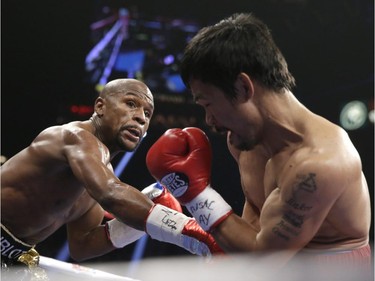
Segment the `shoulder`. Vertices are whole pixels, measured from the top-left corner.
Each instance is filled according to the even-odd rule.
[[[47,128],[40,132],[37,138],[57,138],[55,139],[62,138],[72,135],[72,136],[81,134],[85,134],[85,132],[90,133],[82,127],[79,122],[71,122],[73,123],[69,123],[61,125],[52,126]]]
[[[63,148],[66,155],[70,158],[79,159],[79,158],[83,159],[94,158],[100,159],[104,163],[109,163],[110,155],[108,147],[102,142],[88,129],[79,122],[74,122],[64,125],[61,129],[61,133],[63,141]]]
[[[322,202],[336,200],[345,190],[361,173],[361,169],[359,163],[355,157],[350,157],[346,159],[345,155],[339,155],[345,151],[340,152],[336,150],[330,151],[328,147],[320,148],[305,147],[295,152],[290,159],[286,162],[279,175],[278,182],[282,192],[291,195],[297,193],[304,194]]]
[[[54,147],[65,152],[66,153],[71,152],[69,154],[78,156],[80,152],[86,153],[90,152],[100,151],[107,155],[107,149],[105,145],[88,129],[84,126],[82,122],[72,122],[63,125],[50,127],[41,132],[34,141],[32,145],[34,147],[39,147],[43,146],[46,147]]]
[[[60,128],[55,131],[55,133],[59,134],[62,140],[65,145],[93,145],[98,146],[100,142],[101,143],[97,137],[89,130],[83,126],[81,122],[72,122],[67,124],[66,124],[59,127]]]

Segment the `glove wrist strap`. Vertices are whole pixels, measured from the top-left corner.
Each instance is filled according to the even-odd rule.
[[[155,204],[153,208],[151,209],[148,217],[146,221],[146,232],[154,239],[164,242],[180,245],[180,238],[182,230],[188,219],[185,215],[174,210],[159,204]]]
[[[207,245],[198,238],[202,231],[195,230],[196,232],[194,236],[194,227],[190,226],[191,233],[184,233],[189,231],[184,227],[193,221],[197,225],[193,218],[190,218],[185,215],[174,210],[159,204],[155,204],[151,210],[146,222],[146,231],[153,239],[177,245],[185,249],[191,253],[203,256],[210,256],[210,251]]]
[[[209,185],[191,201],[185,205],[186,207],[190,213],[191,213],[202,228],[206,231],[210,231],[214,227],[215,227],[221,222],[229,215],[232,213],[232,209],[230,205],[222,198],[220,194],[213,189]]]

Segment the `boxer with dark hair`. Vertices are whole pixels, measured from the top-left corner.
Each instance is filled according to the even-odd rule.
[[[281,264],[290,261],[297,253],[308,252],[316,253],[316,259],[342,261],[342,265],[359,263],[369,270],[371,256],[369,242],[369,233],[371,216],[369,191],[362,169],[360,156],[346,133],[342,128],[315,114],[299,102],[291,92],[296,82],[288,69],[286,61],[274,42],[267,26],[251,14],[235,14],[213,25],[201,29],[187,45],[181,63],[181,75],[197,104],[205,109],[206,123],[217,131],[226,134],[229,149],[238,164],[245,201],[242,216],[233,213],[231,207],[210,185],[211,153],[209,141],[203,132],[196,128],[170,129],[152,146],[147,155],[147,164],[151,174],[165,185],[196,219],[204,230],[211,232],[220,246],[228,252],[247,252],[265,255],[279,253]]]

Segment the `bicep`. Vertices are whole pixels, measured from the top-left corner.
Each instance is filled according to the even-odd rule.
[[[119,182],[118,178],[114,175],[113,171],[110,167],[108,150],[93,136],[87,132],[81,132],[77,134],[71,134],[65,137],[64,153],[70,167],[75,177],[83,184],[90,195],[96,199],[103,194],[103,189],[108,187],[112,183]]]
[[[65,155],[74,175],[77,179],[84,187],[90,196],[100,204],[104,208],[116,216],[121,221],[137,229],[144,229],[144,222],[153,203],[149,198],[133,187],[120,181],[120,179],[114,174],[109,162],[110,158],[108,149],[93,136],[87,132],[83,132],[82,135],[76,135],[67,141],[65,147]]]
[[[259,223],[259,211],[257,211],[255,206],[248,201],[246,199],[244,206],[241,218],[246,221],[255,231],[259,232],[260,228]]]
[[[298,251],[311,241],[322,224],[332,205],[333,200],[326,191],[327,187],[324,180],[320,180],[320,175],[317,173],[303,171],[300,173],[292,173],[286,176],[279,189],[278,187],[270,194],[265,203],[260,218],[260,224],[261,230],[257,236],[257,245],[259,249],[265,249],[270,250],[274,249],[283,250],[293,250]]]

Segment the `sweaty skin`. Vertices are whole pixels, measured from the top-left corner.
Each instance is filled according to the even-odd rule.
[[[77,260],[85,259],[106,253],[114,249],[106,237],[102,221],[104,212],[102,207],[130,226],[142,230],[144,229],[144,219],[154,203],[133,187],[120,181],[114,174],[110,161],[119,151],[132,151],[139,145],[142,137],[147,130],[154,110],[153,97],[146,85],[134,79],[119,79],[108,83],[95,102],[95,112],[90,120],[73,122],[59,126],[50,127],[40,133],[29,146],[8,160],[1,168],[1,222],[17,238],[28,244],[38,244],[66,223],[71,256]]]
[[[367,245],[369,241],[370,209],[368,186],[362,172],[361,161],[358,153],[344,130],[332,123],[312,113],[295,98],[291,92],[275,93],[260,86],[249,78],[245,73],[241,73],[235,84],[240,96],[234,101],[229,101],[220,89],[210,84],[191,78],[190,85],[196,103],[205,108],[207,124],[227,134],[228,148],[238,163],[245,200],[242,218],[233,213],[217,227],[212,233],[220,246],[229,251],[252,252],[266,253],[271,250],[285,250],[284,262],[303,249],[330,250],[350,250]]]

